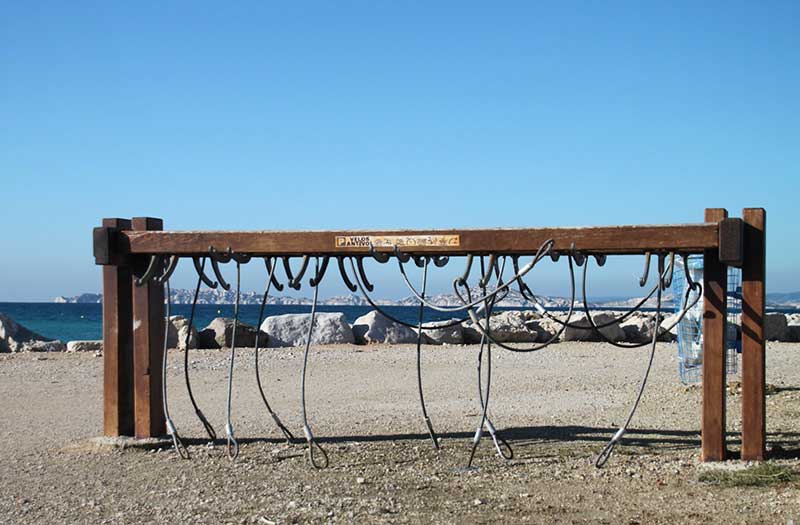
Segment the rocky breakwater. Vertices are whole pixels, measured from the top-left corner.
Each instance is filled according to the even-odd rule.
[[[293,347],[305,345],[307,339],[311,318],[311,314],[287,314],[268,317],[261,323],[260,330],[268,336],[266,347]],[[355,344],[353,330],[342,313],[334,313],[318,312],[315,316],[314,327],[311,341],[311,345],[342,344]]]
[[[49,339],[34,332],[21,325],[6,315],[0,313],[0,352],[19,352],[30,351],[41,352],[66,351],[66,345],[61,341]]]

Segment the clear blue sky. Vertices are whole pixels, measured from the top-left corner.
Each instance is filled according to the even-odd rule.
[[[0,301],[38,300],[100,289],[100,271],[91,258],[91,229],[104,217],[159,216],[169,229],[291,229],[583,225],[700,222],[704,207],[726,206],[736,216],[745,205],[768,209],[768,290],[800,290],[797,215],[800,180],[800,2],[528,2],[496,4],[460,2],[368,2],[237,3],[235,8],[200,2],[6,2],[0,17],[0,219],[3,256],[0,265]],[[641,261],[613,264],[593,282],[593,293],[608,295],[634,294]],[[400,280],[386,270],[378,277],[387,296],[405,296]],[[545,294],[567,291],[546,272],[540,286]],[[261,276],[251,267],[243,287],[258,290]],[[189,273],[181,270],[174,285],[189,286]],[[322,295],[342,292],[331,280]]]

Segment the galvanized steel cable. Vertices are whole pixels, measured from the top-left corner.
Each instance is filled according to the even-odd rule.
[[[184,374],[185,382],[190,401],[198,418],[203,425],[205,430],[212,442],[218,438],[215,430],[199,407],[192,390],[189,373],[189,354],[190,340],[201,283],[205,282],[212,288],[216,288],[218,283],[205,279],[204,271],[206,259],[204,256],[201,263],[197,259],[193,259],[198,275],[198,279],[192,302],[186,335],[184,339]]]
[[[301,376],[301,401],[303,425],[303,430],[308,446],[308,454],[309,460],[313,467],[317,469],[325,469],[329,464],[328,456],[324,449],[315,440],[308,422],[306,400],[306,381],[309,353],[312,339],[318,301],[319,286],[321,281],[320,274],[320,270],[319,257],[316,257],[315,268],[316,266],[314,293],[310,316],[310,321],[305,346]],[[318,462],[315,455],[315,449],[319,451],[323,457],[323,462]]]
[[[268,412],[277,426],[281,431],[289,442],[293,442],[296,438],[283,423],[272,408],[268,401],[262,385],[259,363],[259,353],[261,329],[265,307],[271,287],[275,278],[274,273],[277,260],[273,260],[271,265],[265,257],[265,264],[268,270],[267,282],[260,306],[259,315],[255,339],[255,351],[254,353],[256,382],[263,402]]]
[[[176,453],[183,459],[190,459],[190,454],[188,449],[182,440],[170,416],[168,405],[167,388],[167,355],[170,323],[171,305],[169,278],[167,274],[163,282],[166,296],[164,341],[163,345],[161,375],[162,407],[168,434],[171,436]]]
[[[423,334],[424,304],[420,302],[419,309],[419,318],[417,328],[416,357],[416,368],[418,393],[422,414],[434,447],[438,451],[440,447],[438,442],[438,438],[434,430],[429,416],[427,410],[423,390],[421,363],[421,349]],[[424,297],[427,287],[427,273],[429,258],[425,257],[422,270],[423,274],[422,279],[422,296]]]

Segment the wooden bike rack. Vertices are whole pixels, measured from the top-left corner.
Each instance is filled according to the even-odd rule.
[[[706,209],[704,222],[696,224],[570,228],[367,231],[319,231],[297,232],[265,231],[178,232],[164,231],[160,218],[104,219],[101,227],[94,229],[94,254],[96,263],[103,266],[104,420],[104,435],[142,438],[165,435],[166,430],[161,405],[161,362],[164,332],[164,293],[161,285],[152,282],[139,287],[132,282],[145,272],[150,255],[205,256],[211,247],[257,256],[335,255],[366,255],[372,243],[378,251],[391,251],[390,242],[400,243],[410,253],[445,255],[517,255],[534,254],[545,240],[554,240],[552,252],[568,254],[573,247],[582,253],[600,255],[660,253],[704,254],[703,305],[702,461],[726,460],[726,380],[725,337],[727,266],[742,267],[742,460],[763,460],[765,455],[765,354],[764,331],[765,291],[765,209],[745,208],[740,219],[729,218],[726,209]]]

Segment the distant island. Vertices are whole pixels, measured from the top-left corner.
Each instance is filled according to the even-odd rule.
[[[235,300],[235,291],[215,290],[201,290],[198,296],[197,304],[233,304]],[[352,294],[320,299],[319,305],[369,306],[369,302],[361,295]],[[102,294],[92,293],[85,293],[73,297],[59,296],[54,299],[54,303],[102,303]],[[269,296],[267,303],[271,305],[310,305],[313,301],[307,297]],[[510,290],[506,297],[497,305],[509,307],[534,307],[533,303],[524,299],[518,291]],[[191,304],[194,296],[194,290],[186,289],[171,289],[172,304]],[[427,297],[430,302],[443,306],[457,306],[462,304],[455,294],[440,294]],[[376,304],[383,306],[418,306],[419,302],[415,297],[411,296],[397,300],[385,299],[375,299]],[[539,296],[537,298],[542,305],[549,308],[569,306],[569,297]],[[240,304],[249,305],[260,304],[264,293],[251,291],[240,293]],[[589,303],[594,306],[622,306],[631,302],[635,304],[640,299],[617,299],[610,301]],[[673,304],[671,294],[664,297],[664,306],[672,308]],[[473,299],[481,296],[481,291],[477,287],[471,290]],[[650,299],[645,306],[655,307],[655,299]]]
[[[767,308],[800,309],[800,292],[782,293],[767,293]],[[233,304],[235,300],[235,291],[215,290],[201,290],[198,297],[198,304]],[[366,306],[370,304],[360,295],[351,294],[318,300],[321,305],[333,305]],[[59,296],[52,301],[56,303],[102,303],[102,294],[92,293],[84,293],[73,297]],[[641,296],[592,302],[589,306],[610,308],[617,307],[630,307],[641,301]],[[270,296],[266,304],[275,305],[310,305],[312,300],[306,297]],[[524,299],[518,291],[513,290],[497,305],[509,307],[534,307],[533,303]],[[186,289],[171,289],[171,299],[173,304],[192,304],[194,290]],[[539,302],[546,307],[568,307],[570,298],[554,296],[538,296]],[[433,303],[444,306],[457,306],[461,304],[458,298],[453,294],[431,295],[428,299]],[[374,301],[381,306],[418,306],[418,300],[412,296],[397,300],[381,299]],[[239,304],[252,305],[261,303],[263,292],[241,292]],[[672,294],[665,294],[663,301],[664,308],[674,308],[674,299]],[[655,299],[652,298],[645,303],[646,307],[655,308]],[[477,288],[472,290],[473,297],[480,297],[480,292]]]

